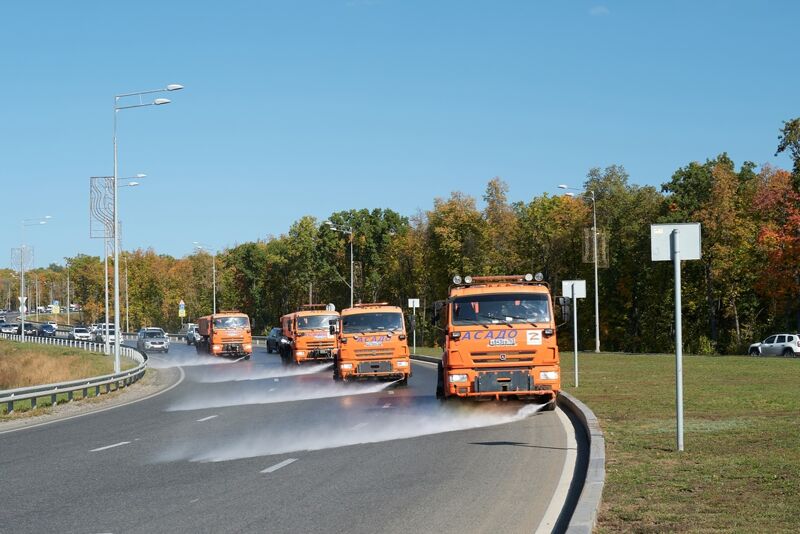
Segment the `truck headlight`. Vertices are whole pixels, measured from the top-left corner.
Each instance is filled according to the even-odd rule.
[[[296,355],[299,356],[303,356],[305,355],[305,351],[296,351]]]
[[[252,349],[252,344],[244,344],[244,350],[249,351],[253,350]]]
[[[409,363],[408,361],[399,361],[396,363],[397,367],[408,367]]]
[[[212,352],[221,352],[222,350],[222,345],[218,344],[213,344],[212,347]]]
[[[340,367],[344,370],[348,370],[353,368],[353,364],[351,363],[342,363]]]
[[[558,372],[556,371],[540,371],[539,376],[540,380],[557,380],[558,378]]]
[[[462,383],[467,382],[468,378],[467,374],[452,374],[448,376],[451,383]]]

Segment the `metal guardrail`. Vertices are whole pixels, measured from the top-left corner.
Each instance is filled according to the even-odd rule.
[[[139,363],[136,367],[119,373],[72,381],[6,390],[0,390],[0,405],[5,403],[7,407],[7,413],[12,413],[16,402],[30,400],[31,409],[35,409],[39,398],[49,397],[52,405],[56,404],[58,395],[67,394],[67,400],[72,402],[75,391],[82,391],[82,398],[86,398],[90,389],[94,388],[95,396],[112,391],[112,384],[114,391],[132,384],[141,378],[145,373],[147,366],[147,355],[132,347],[120,346],[120,355]],[[25,343],[70,347],[97,353],[104,353],[104,345],[100,343],[68,340],[60,338],[48,337],[34,337],[26,336]],[[22,341],[21,335],[0,334],[0,338],[15,341]]]

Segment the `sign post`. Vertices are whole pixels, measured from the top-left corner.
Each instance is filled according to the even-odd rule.
[[[26,304],[27,296],[19,296],[18,299],[20,303],[19,310],[20,314],[21,326],[21,330],[20,330],[22,338],[21,337],[22,342],[25,342],[25,315],[27,311]]]
[[[573,311],[573,330],[574,352],[574,383],[575,387],[579,387],[578,356],[577,303],[577,298],[586,298],[586,285],[585,280],[564,280],[562,283],[562,292],[563,296],[571,298]]]
[[[651,261],[667,261],[672,260],[674,273],[675,335],[676,370],[676,434],[677,447],[679,451],[684,451],[683,385],[682,378],[682,316],[681,293],[681,260],[698,260],[701,256],[701,236],[699,223],[683,223],[679,224],[651,224]]]
[[[408,298],[408,305],[412,310],[412,318],[411,323],[412,327],[413,347],[413,354],[416,354],[416,310],[420,302],[418,298]]]

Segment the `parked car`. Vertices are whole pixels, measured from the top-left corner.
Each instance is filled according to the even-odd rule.
[[[98,343],[106,343],[106,331],[104,327],[98,329],[95,335],[95,341]],[[108,331],[108,342],[110,343],[115,342],[115,338],[116,334],[114,329],[110,327]]]
[[[194,325],[185,333],[185,340],[187,345],[194,345],[199,340],[201,336],[199,335],[198,326]]]
[[[36,335],[40,337],[56,337],[57,331],[55,327],[50,324],[41,324],[38,328]]]
[[[266,339],[266,347],[268,353],[278,352],[281,336],[282,338],[282,329],[278,327],[271,329]]]
[[[137,336],[137,349],[144,351],[161,351],[165,353],[169,352],[169,339],[161,328],[147,328],[140,330]]]
[[[68,337],[70,340],[81,341],[91,341],[92,337],[91,334],[87,328],[79,327],[75,327],[69,332]]]
[[[18,334],[19,330],[19,324],[15,323],[3,323],[0,327],[0,333],[7,334]]]
[[[752,344],[749,348],[749,354],[755,356],[778,355],[800,357],[800,334],[777,334],[768,337],[764,341]]]

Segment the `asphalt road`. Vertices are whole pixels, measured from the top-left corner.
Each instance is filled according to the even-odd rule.
[[[0,532],[380,532],[534,532],[545,517],[550,523],[562,505],[565,465],[576,452],[571,429],[560,412],[543,412],[524,417],[529,408],[515,403],[443,406],[434,399],[435,367],[415,363],[408,388],[393,388],[384,383],[335,384],[329,372],[300,367],[301,375],[287,376],[278,358],[259,347],[252,360],[228,363],[197,357],[193,348],[174,342],[169,354],[150,359],[154,366],[182,365],[163,370],[182,380],[176,387],[156,397],[108,411],[0,435]]]

